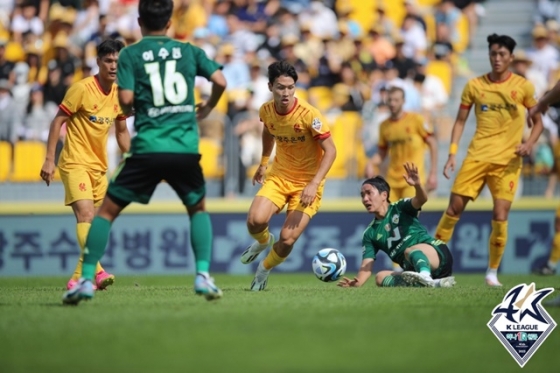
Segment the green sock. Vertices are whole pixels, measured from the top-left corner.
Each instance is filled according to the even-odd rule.
[[[381,287],[412,287],[408,283],[404,281],[400,275],[388,275],[383,279]]]
[[[431,274],[430,264],[428,259],[426,255],[420,250],[413,250],[409,255],[409,260],[412,264],[417,272],[426,272],[429,274]]]
[[[94,281],[97,263],[104,254],[109,237],[111,226],[111,222],[103,218],[96,216],[93,220],[89,231],[85,246],[83,262],[82,277]]]
[[[195,257],[196,263],[196,272],[202,272],[207,273],[209,270],[212,253],[212,225],[210,215],[206,212],[199,212],[190,217],[190,221],[191,243]]]

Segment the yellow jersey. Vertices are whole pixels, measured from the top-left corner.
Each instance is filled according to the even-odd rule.
[[[400,188],[408,185],[403,177],[404,173],[403,163],[412,162],[418,166],[419,175],[422,183],[426,182],[425,171],[425,159],[426,147],[425,140],[433,134],[433,129],[424,119],[420,114],[404,112],[400,118],[396,120],[390,118],[382,122],[380,126],[378,148],[387,150],[389,159],[388,164],[388,168],[386,177],[391,187],[395,187]]]
[[[60,168],[66,169],[78,166],[100,171],[107,172],[108,164],[106,147],[110,126],[117,120],[126,120],[119,105],[117,91],[117,85],[113,84],[110,92],[104,92],[97,78],[93,76],[79,81],[70,86],[59,108],[71,118],[66,122],[67,132],[65,143],[58,162]]]
[[[464,88],[461,99],[461,108],[469,109],[475,104],[476,131],[468,149],[467,158],[490,163],[505,165],[518,156],[514,153],[517,145],[521,144],[524,127],[526,123],[526,109],[532,107],[537,104],[534,87],[528,80],[511,72],[507,79],[500,82],[493,82],[488,74],[471,79]]]
[[[274,137],[276,146],[276,154],[270,170],[270,174],[295,182],[301,182],[306,183],[312,180],[318,169],[324,152],[317,140],[329,138],[330,130],[320,111],[303,100],[295,98],[294,107],[286,114],[278,113],[272,100],[262,105],[259,111],[260,120]]]

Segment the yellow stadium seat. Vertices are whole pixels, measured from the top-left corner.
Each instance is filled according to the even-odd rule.
[[[440,0],[416,0],[417,5],[424,7],[433,6],[440,3],[442,1]]]
[[[10,174],[12,165],[12,149],[10,143],[4,141],[0,141],[0,182],[5,182]]]
[[[391,19],[398,30],[403,20],[406,14],[406,12],[403,1],[387,0],[376,0],[384,5],[387,18]],[[365,0],[364,3],[368,3]]]
[[[295,98],[296,97],[305,101],[307,101],[309,100],[308,93],[306,90],[300,88],[296,88],[295,94]]]
[[[10,179],[15,182],[35,182],[41,180],[40,173],[46,154],[46,146],[43,142],[27,141],[20,141],[15,144],[14,151],[14,155],[13,172]]]
[[[448,94],[451,94],[453,75],[452,66],[447,61],[432,60],[427,64],[426,69],[426,75],[432,75],[440,78]]]
[[[215,141],[207,138],[200,138],[199,151],[202,156],[201,159],[201,165],[205,178],[212,179],[221,178],[224,174],[224,170],[221,159],[222,154],[223,150],[221,144],[216,143]]]
[[[352,0],[348,0],[344,1],[336,1],[336,10],[338,14],[342,9],[347,8],[351,8],[351,11],[349,15],[350,19],[359,23],[363,31],[367,33],[367,32],[372,26],[375,22],[377,17],[376,8],[376,1]],[[381,1],[383,0],[376,0]]]
[[[314,105],[321,111],[329,109],[332,104],[332,90],[328,87],[324,87],[321,86],[317,87],[312,87],[308,89],[308,95],[310,103]]]
[[[462,12],[455,26],[457,30],[459,36],[459,40],[456,40],[453,44],[453,48],[455,53],[462,54],[466,50],[469,44],[469,24],[467,18]]]
[[[426,24],[426,35],[429,42],[433,43],[436,39],[436,21],[434,16],[431,12],[424,17],[424,20]]]

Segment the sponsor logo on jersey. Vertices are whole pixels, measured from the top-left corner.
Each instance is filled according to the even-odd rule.
[[[312,122],[312,128],[316,130],[316,131],[320,131],[322,127],[322,123],[319,118],[314,118]]]
[[[523,367],[551,333],[557,325],[541,304],[542,300],[555,290],[551,288],[546,288],[539,290],[535,290],[535,283],[517,285],[508,291],[500,304],[493,309],[492,318],[487,325],[490,329],[518,364]]]
[[[394,215],[393,215],[392,219],[392,223],[394,224],[398,224],[399,222],[399,216],[400,215],[396,214]]]

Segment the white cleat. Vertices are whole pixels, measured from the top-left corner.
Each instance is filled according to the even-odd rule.
[[[455,278],[452,276],[448,277],[446,277],[439,279],[434,280],[435,284],[435,287],[448,288],[453,287],[456,283]]]
[[[248,264],[256,260],[260,253],[266,249],[273,246],[275,239],[273,234],[269,234],[269,241],[265,244],[261,244],[257,241],[250,245],[242,254],[240,259],[243,264]]]
[[[63,304],[70,305],[77,305],[80,301],[85,300],[91,300],[94,295],[94,290],[92,281],[81,278],[77,284],[71,289],[65,292],[62,299]]]
[[[498,280],[497,276],[489,275],[487,275],[485,279],[486,284],[491,287],[501,287],[503,286]]]
[[[214,284],[213,278],[204,275],[200,273],[196,275],[194,288],[196,295],[204,295],[205,299],[209,301],[213,300],[220,299],[223,295],[222,291]]]
[[[255,291],[260,291],[265,290],[268,281],[268,277],[270,273],[270,270],[266,270],[263,265],[262,261],[261,261],[258,266],[255,276],[251,284],[250,289],[250,290]]]
[[[409,271],[403,271],[400,275],[407,284],[412,287],[435,287],[436,285],[435,281],[431,277],[430,275],[425,275],[417,272]]]

